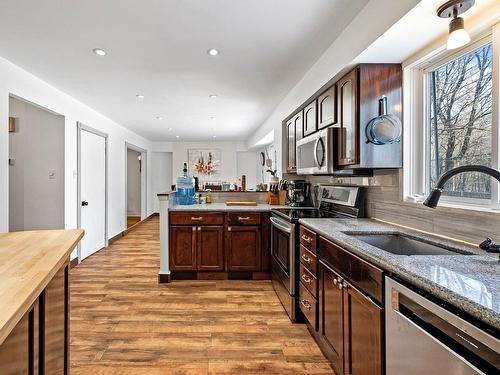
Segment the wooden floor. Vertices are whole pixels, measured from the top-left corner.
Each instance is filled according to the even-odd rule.
[[[157,277],[159,266],[159,222],[157,217],[153,217],[107,248],[92,256],[71,270],[71,374],[124,374],[265,374],[332,374],[330,367],[303,324],[291,324],[268,281],[175,281],[169,284],[158,284]]]
[[[129,228],[134,225],[141,221],[141,217],[139,216],[127,216],[127,228]]]

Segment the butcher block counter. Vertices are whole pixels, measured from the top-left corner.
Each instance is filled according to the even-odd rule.
[[[0,374],[57,373],[67,373],[69,362],[69,256],[83,236],[84,232],[79,230],[52,230],[0,233],[0,318]]]

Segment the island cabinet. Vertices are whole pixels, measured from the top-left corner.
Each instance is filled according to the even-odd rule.
[[[170,229],[169,262],[173,278],[263,278],[269,271],[269,240],[270,236],[269,221],[269,212],[240,212],[212,213],[191,211],[193,212],[170,212]]]
[[[302,304],[301,308],[311,333],[318,343],[326,357],[330,360],[338,374],[367,375],[382,375],[384,371],[383,348],[384,344],[383,323],[384,316],[383,303],[383,271],[377,267],[342,248],[325,238],[318,235],[306,227],[300,226],[300,274],[299,291]]]
[[[37,374],[46,374],[63,375],[69,373],[69,286],[68,282],[69,258],[56,273],[52,279],[16,325],[0,346],[0,374],[4,375]]]

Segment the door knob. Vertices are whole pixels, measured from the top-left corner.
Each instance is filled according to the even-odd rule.
[[[83,206],[88,206],[88,202],[86,201],[82,201],[81,204]]]

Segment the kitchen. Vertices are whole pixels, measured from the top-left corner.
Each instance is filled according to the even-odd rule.
[[[144,150],[140,163],[147,186],[146,213],[131,229],[123,226],[121,174],[116,174],[123,161],[116,150],[124,150],[120,132],[106,130],[106,172],[117,178],[106,178],[105,247],[97,246],[88,258],[81,258],[82,238],[94,239],[94,232],[77,219],[85,209],[79,179],[71,171],[64,176],[67,196],[66,213],[65,230],[1,233],[0,254],[4,267],[0,291],[8,308],[0,315],[0,373],[258,373],[411,374],[495,374],[500,372],[499,234],[498,109],[500,45],[500,5],[496,0],[418,1],[406,5],[384,0],[385,10],[374,0],[341,5],[352,18],[311,62],[312,66],[288,89],[243,140],[229,137],[231,132],[244,132],[235,117],[221,128],[213,112],[234,111],[221,93],[205,95],[210,120],[197,129],[185,115],[183,128],[156,110],[155,121],[144,123],[144,139],[126,134],[123,139]],[[227,57],[230,48],[207,49],[205,58],[213,68]],[[149,95],[138,93],[127,111],[152,111]],[[97,121],[83,121],[76,112],[65,121],[92,124],[79,127],[98,136]],[[370,30],[370,40],[356,45],[362,26]],[[290,7],[300,20],[300,1]],[[20,87],[16,96],[26,97],[27,90]],[[30,103],[44,102],[33,93]],[[14,120],[14,133],[24,127]],[[256,14],[268,14],[255,4]],[[157,171],[160,155],[164,170]],[[36,263],[30,254],[41,255]]]

